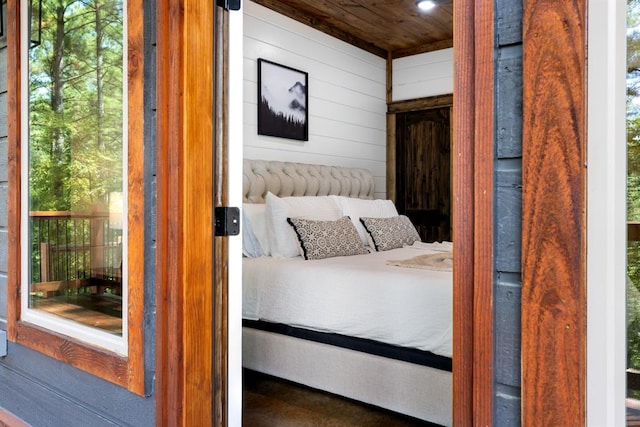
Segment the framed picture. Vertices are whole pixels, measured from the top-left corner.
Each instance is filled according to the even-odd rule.
[[[308,141],[308,73],[263,59],[258,58],[258,134],[305,141]]]

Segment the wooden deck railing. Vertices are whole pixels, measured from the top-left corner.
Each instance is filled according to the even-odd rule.
[[[121,280],[122,240],[122,230],[111,225],[108,212],[41,211],[31,211],[30,215],[31,245],[31,283],[43,285],[34,287],[42,289],[56,288],[55,284],[62,282],[67,284],[84,280],[95,279],[113,283],[118,287]]]

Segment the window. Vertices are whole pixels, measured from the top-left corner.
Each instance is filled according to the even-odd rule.
[[[32,2],[27,24],[29,45],[23,52],[27,65],[23,87],[28,88],[24,98],[22,151],[25,155],[25,169],[22,192],[22,248],[22,307],[23,319],[71,335],[122,354],[127,351],[122,331],[127,319],[122,309],[126,296],[126,267],[125,246],[126,228],[123,178],[126,153],[126,108],[123,95],[124,74],[123,11],[122,0],[99,0],[88,2],[44,0],[40,3]]]
[[[98,0],[79,2],[72,0],[23,0],[8,7],[18,17],[8,31],[22,36],[10,38],[9,59],[9,94],[18,93],[18,97],[10,96],[9,122],[20,123],[9,130],[10,225],[14,234],[10,248],[10,295],[20,295],[9,299],[9,335],[12,339],[138,392],[143,393],[142,356],[142,220],[142,74],[141,63],[128,59],[141,57],[141,38],[142,1]]]
[[[627,220],[628,224],[627,243],[626,317],[627,335],[627,421],[640,417],[640,45],[640,0],[629,0],[627,12],[627,111],[626,127],[627,131]]]

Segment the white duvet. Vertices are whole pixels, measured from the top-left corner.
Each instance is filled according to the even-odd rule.
[[[370,339],[400,346],[421,349],[451,358],[452,351],[452,272],[410,268],[387,265],[385,261],[411,258],[418,255],[436,252],[437,245],[417,244],[414,246],[363,255],[330,258],[321,260],[305,260],[301,258],[248,258],[243,260],[243,318],[273,322],[314,330]]]

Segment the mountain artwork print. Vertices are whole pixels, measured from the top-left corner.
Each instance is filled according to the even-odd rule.
[[[305,141],[308,141],[308,73],[298,70],[263,59],[258,58],[258,134]]]

